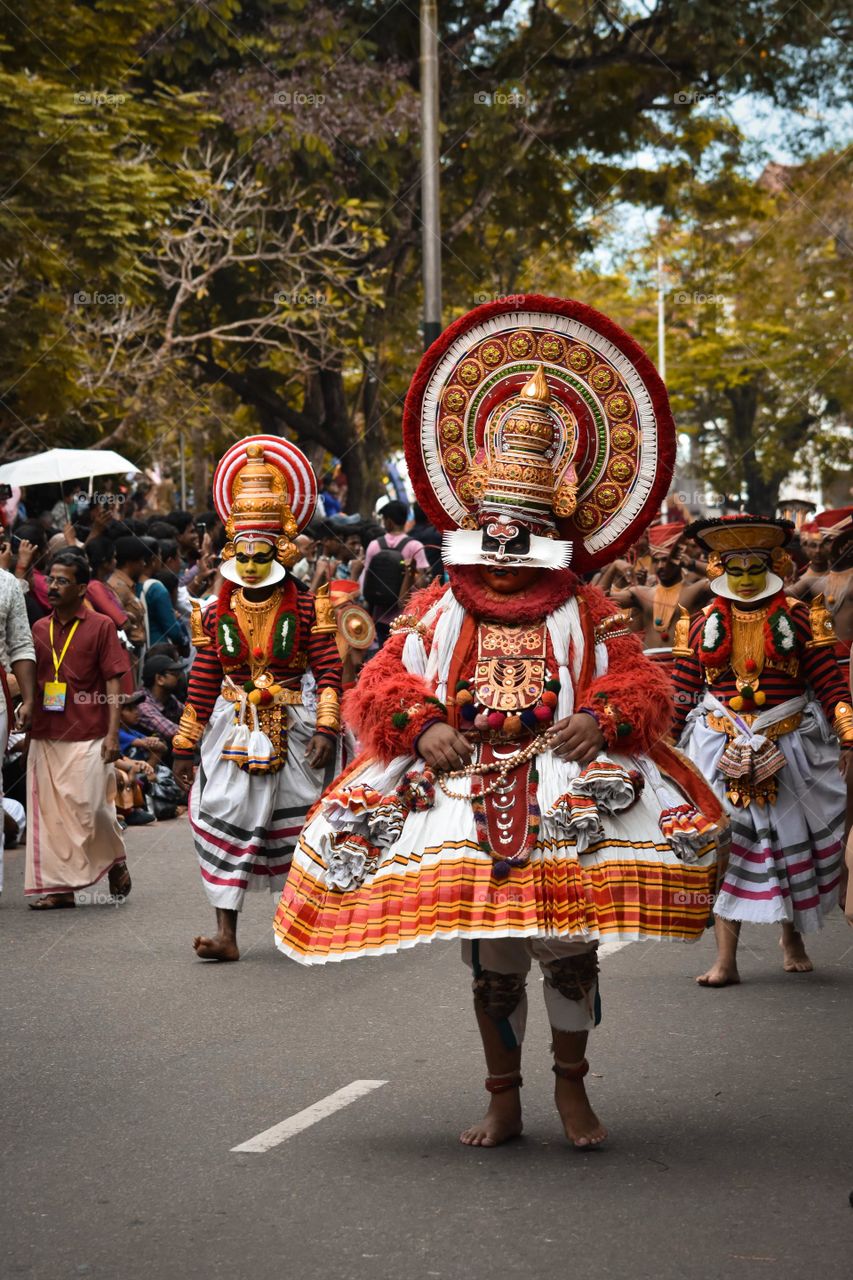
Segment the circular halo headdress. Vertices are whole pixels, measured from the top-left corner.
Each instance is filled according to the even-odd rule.
[[[223,550],[221,572],[227,580],[240,583],[233,560],[236,540],[271,545],[276,555],[268,582],[272,583],[284,577],[284,568],[293,566],[300,554],[293,540],[310,521],[316,509],[318,492],[316,477],[308,460],[298,448],[283,438],[257,434],[231,445],[218,463],[213,480],[213,501],[217,513],[224,524],[228,540]]]
[[[449,564],[498,564],[556,568],[571,567],[588,573],[624,553],[650,522],[671,484],[675,454],[675,428],[664,384],[642,349],[616,323],[582,303],[536,295],[525,295],[480,306],[451,325],[424,355],[407,394],[404,416],[404,444],[410,477],[419,503],[444,536],[444,561]]]

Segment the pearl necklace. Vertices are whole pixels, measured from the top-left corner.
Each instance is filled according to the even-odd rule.
[[[449,799],[468,799],[465,795],[448,790],[445,779],[478,777],[483,777],[491,773],[497,773],[496,779],[481,791],[482,799],[494,793],[502,787],[509,773],[535,756],[549,749],[555,740],[553,733],[546,733],[534,739],[524,748],[500,761],[495,761],[479,764],[470,764],[459,770],[436,775],[436,781],[443,792]]]

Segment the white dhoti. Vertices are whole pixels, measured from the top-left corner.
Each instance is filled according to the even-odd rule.
[[[241,910],[246,891],[264,889],[280,894],[308,811],[335,776],[339,763],[335,758],[323,771],[311,768],[305,760],[306,748],[315,731],[315,715],[302,706],[288,705],[287,759],[283,767],[276,773],[249,773],[222,757],[222,749],[234,733],[235,704],[219,696],[202,739],[200,768],[190,795],[189,814],[205,892],[215,908]]]
[[[711,783],[727,805],[731,818],[731,851],[728,867],[714,905],[715,915],[728,920],[761,923],[790,923],[800,932],[815,932],[838,900],[842,858],[846,787],[838,771],[838,746],[819,704],[802,696],[760,714],[743,736],[749,741],[760,742],[765,731],[792,714],[801,714],[799,727],[778,737],[776,745],[785,757],[785,766],[776,776],[779,790],[774,804],[735,806],[726,800],[726,781],[718,767],[728,736],[708,725],[708,714],[731,716],[717,699],[708,694],[688,718],[680,746]]]
[[[97,882],[114,866],[126,860],[121,828],[118,824],[115,805],[117,787],[114,767],[103,760],[101,753],[103,738],[81,741],[30,740],[27,766],[28,815],[26,849],[25,895],[29,896],[82,890]]]

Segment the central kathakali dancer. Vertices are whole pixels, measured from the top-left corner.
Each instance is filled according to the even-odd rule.
[[[417,500],[443,536],[449,585],[436,584],[415,597],[344,702],[344,716],[357,732],[363,754],[329,791],[302,835],[274,923],[282,952],[307,965],[391,952],[438,938],[459,938],[473,977],[475,1011],[486,1054],[490,1106],[483,1121],[462,1133],[466,1144],[492,1146],[520,1132],[521,1047],[526,1017],[525,981],[533,959],[541,966],[553,1042],[557,1105],[567,1135],[578,1147],[596,1146],[606,1135],[585,1094],[587,1035],[600,1019],[597,947],[602,937],[696,939],[704,930],[715,881],[721,805],[699,776],[664,740],[673,714],[667,677],[646,660],[614,604],[579,578],[626,550],[648,524],[671,480],[675,438],[665,388],[639,347],[605,316],[577,302],[529,295],[517,304],[487,303],[456,322],[425,354],[408,394],[404,422],[405,453]]]

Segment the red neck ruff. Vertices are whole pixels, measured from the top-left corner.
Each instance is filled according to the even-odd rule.
[[[506,624],[524,624],[537,622],[549,615],[576,594],[580,579],[570,570],[543,570],[539,579],[522,591],[512,594],[502,594],[492,591],[481,578],[478,566],[448,567],[449,581],[455,596],[464,609],[478,620],[496,621]]]

